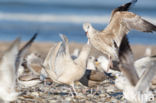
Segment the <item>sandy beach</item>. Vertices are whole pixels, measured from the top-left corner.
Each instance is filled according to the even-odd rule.
[[[98,86],[99,89],[97,91],[97,87],[93,88],[93,93],[95,94],[91,94],[91,89],[86,87],[79,83],[76,83],[75,86],[76,90],[78,93],[78,97],[73,98],[70,94],[69,91],[69,86],[61,85],[55,83],[44,85],[43,82],[33,87],[25,88],[21,87],[17,87],[17,90],[21,92],[23,94],[20,94],[15,102],[12,103],[98,103],[106,103],[104,102],[111,103],[124,103],[127,101],[121,97],[123,97],[122,91],[116,88],[114,84],[114,79],[110,78],[109,78],[100,83]],[[50,48],[56,44],[57,43],[43,42],[34,42],[29,51],[29,53],[33,52],[41,54],[41,55],[44,59]],[[152,49],[152,55],[156,55],[156,46],[146,45],[141,45],[137,44],[139,45],[131,45],[132,50],[134,54],[135,60],[144,56],[145,50],[147,47]],[[0,42],[0,55],[3,53],[10,44],[11,43],[4,42]],[[74,52],[72,51],[76,48],[82,49],[80,48],[84,45],[80,43],[70,43],[70,52]],[[90,55],[97,57],[102,54],[93,48],[92,49]],[[82,91],[86,89],[88,91],[85,93]],[[23,42],[21,46],[24,44]],[[156,97],[156,92],[155,95]]]
[[[46,56],[50,48],[56,44],[57,43],[51,42],[34,42],[29,51],[30,53],[33,52],[38,53],[42,55],[44,57]],[[151,51],[151,55],[156,55],[156,45],[148,45],[136,44],[134,45],[135,44],[131,45],[131,48],[133,52],[135,60],[136,59],[138,59],[144,56],[145,56],[145,52],[146,48],[151,48],[152,52]],[[70,52],[72,53],[75,48],[77,48],[81,50],[81,47],[85,44],[81,43],[71,42],[70,45]],[[7,42],[6,42],[0,42],[0,54],[11,44]],[[100,55],[102,55],[102,53],[101,53],[95,49],[93,47],[90,54],[91,55],[97,57]],[[24,44],[23,42],[21,46]]]

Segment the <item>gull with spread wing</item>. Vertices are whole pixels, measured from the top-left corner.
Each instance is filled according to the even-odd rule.
[[[133,4],[138,0],[132,0],[132,1],[113,10],[112,13],[111,18],[109,24],[103,31],[99,31],[93,28],[93,26],[89,23],[84,23],[83,26],[84,31],[85,31],[88,38],[93,47],[95,47],[95,48],[108,56],[109,60],[110,67],[113,67],[112,60],[118,60],[118,48],[120,45],[122,39],[124,35],[126,35],[129,31],[133,29],[144,32],[151,32],[156,31],[156,26],[153,24],[145,20],[141,17],[133,13],[128,11],[128,10],[132,4]]]
[[[132,52],[128,43],[128,40],[124,37],[122,40],[119,50],[119,57],[121,64],[119,65],[119,69],[121,70],[123,74],[126,78],[124,87],[122,87],[123,89],[123,93],[125,98],[129,101],[133,103],[145,103],[151,100],[152,97],[150,96],[153,96],[152,92],[149,90],[150,84],[156,72],[156,59],[154,58],[152,59],[151,57],[150,62],[147,63],[147,67],[148,67],[140,77],[138,75],[136,71],[136,69],[134,65],[134,61]],[[119,80],[120,78],[122,76],[119,76]]]
[[[75,93],[76,93],[74,86],[74,82],[80,80],[81,78],[84,74],[86,70],[86,64],[88,56],[90,52],[91,46],[89,44],[85,44],[82,49],[78,57],[74,60],[72,59],[70,54],[69,51],[69,47],[68,40],[64,35],[60,35],[62,39],[62,42],[57,43],[56,47],[55,47],[51,49],[50,50],[43,64],[44,68],[51,79],[55,82],[62,84],[66,84],[71,86]]]

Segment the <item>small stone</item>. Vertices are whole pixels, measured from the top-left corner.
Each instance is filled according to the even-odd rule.
[[[34,96],[38,97],[39,95],[39,93],[37,92],[32,92],[31,94]]]
[[[73,99],[70,97],[66,97],[65,100],[67,101],[71,101]]]

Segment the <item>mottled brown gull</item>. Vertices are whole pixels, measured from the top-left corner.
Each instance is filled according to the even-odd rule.
[[[133,29],[144,32],[151,32],[156,31],[156,26],[153,24],[145,20],[141,17],[131,12],[128,12],[128,10],[130,7],[134,2],[134,0],[132,0],[132,1],[113,10],[112,12],[111,19],[109,23],[106,28],[102,31],[99,31],[94,28],[90,23],[84,23],[83,26],[84,31],[85,31],[88,38],[93,47],[94,47],[98,50],[107,55],[110,61],[110,63],[109,63],[111,67],[113,66],[112,61],[113,60],[118,60],[118,48],[120,45],[122,39],[124,35],[126,35],[129,31]]]

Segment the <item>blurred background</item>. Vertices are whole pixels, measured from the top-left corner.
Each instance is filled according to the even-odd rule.
[[[59,36],[57,36],[61,33],[67,35],[70,41],[75,42],[79,42],[83,43],[87,41],[87,38],[82,28],[82,24],[85,22],[89,22],[92,23],[95,28],[101,30],[105,28],[110,18],[111,11],[115,8],[130,1],[131,0],[0,0],[0,41],[7,41],[14,40],[17,36],[21,36],[22,40],[24,41],[29,39],[34,33],[38,32],[39,34],[38,38],[37,39],[38,42],[55,42],[60,40]],[[129,10],[141,16],[156,25],[156,0],[138,0],[138,2]],[[136,31],[131,31],[128,36],[129,38],[130,43],[135,44],[146,44],[155,45],[156,43],[156,33],[144,33]]]

